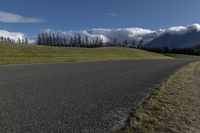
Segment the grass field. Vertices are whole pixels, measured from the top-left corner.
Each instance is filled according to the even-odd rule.
[[[77,48],[57,47],[39,46],[12,44],[0,43],[0,64],[12,64],[29,63],[33,63],[54,62],[75,61],[93,61],[114,60],[122,60],[143,59],[171,59],[173,58],[167,56],[155,53],[137,49],[123,48],[92,48],[94,49],[88,48]]]
[[[188,58],[189,59],[199,59],[200,57],[200,56],[194,55],[178,54],[163,54],[165,55],[173,58],[182,59],[180,58],[184,59]]]

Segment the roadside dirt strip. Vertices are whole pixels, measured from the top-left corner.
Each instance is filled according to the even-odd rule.
[[[125,132],[130,133],[134,132],[145,133],[159,133],[163,132],[186,133],[195,133],[200,132],[200,74],[200,62],[196,62],[185,66],[180,69],[173,75],[158,89],[139,107],[132,113],[130,119],[128,128],[124,130],[118,132]]]

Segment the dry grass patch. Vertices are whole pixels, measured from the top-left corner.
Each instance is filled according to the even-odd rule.
[[[130,119],[130,124],[128,128],[119,132],[136,133],[176,133],[195,133],[200,132],[200,62],[196,62],[188,65],[179,70],[173,75],[170,78],[160,89],[155,91],[150,98],[143,103],[140,107],[135,110]]]

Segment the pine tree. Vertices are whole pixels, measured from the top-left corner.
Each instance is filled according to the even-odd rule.
[[[89,39],[87,35],[85,38],[85,42],[84,40],[85,44],[85,46],[88,47],[90,43],[89,44]]]
[[[138,46],[138,48],[143,48],[144,44],[144,43],[143,39],[140,39]]]
[[[72,36],[70,39],[70,44],[69,42],[70,46],[71,47],[72,47],[74,42]]]
[[[115,37],[113,41],[113,46],[117,46],[117,39]]]
[[[4,39],[2,35],[0,38],[1,43],[2,42],[3,42]]]
[[[77,44],[80,48],[82,42],[81,35],[79,34],[77,38]]]
[[[132,47],[136,48],[136,41],[134,39],[132,42]]]
[[[25,44],[29,44],[29,42],[27,38],[25,38]]]
[[[53,39],[52,34],[49,34],[48,36],[49,40],[48,44],[49,43],[48,45],[53,46]]]
[[[67,40],[64,36],[63,41],[63,46],[67,46],[68,44],[67,45]]]
[[[25,44],[25,40],[23,38],[21,41],[22,44]]]
[[[75,47],[78,43],[78,39],[76,34],[74,37],[73,43],[73,47]]]
[[[42,45],[42,39],[40,34],[38,34],[37,37],[37,42],[36,40],[37,45]]]
[[[99,46],[102,47],[103,47],[103,39],[100,38],[99,42]]]
[[[127,47],[128,44],[128,40],[125,40],[123,46],[123,47]]]
[[[95,41],[95,47],[98,47],[99,45],[99,37],[97,37]]]
[[[17,43],[20,44],[21,44],[21,39],[18,37]]]

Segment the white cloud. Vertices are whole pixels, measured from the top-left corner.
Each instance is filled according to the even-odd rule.
[[[200,24],[191,24],[193,25],[181,26],[177,26],[171,27],[167,29],[161,29],[158,31],[159,35],[161,35],[167,33],[172,34],[176,34],[180,35],[184,34],[193,30],[195,30],[199,32],[200,30]]]
[[[45,21],[44,19],[36,18],[24,17],[20,15],[11,13],[5,12],[0,11],[0,22],[7,23],[34,23],[45,22]]]
[[[184,34],[193,30],[200,31],[200,24],[191,24],[193,25],[182,26],[178,26],[170,27],[167,29],[161,29],[157,31],[152,30],[148,29],[138,28],[120,28],[114,29],[96,28],[88,30],[78,31],[66,31],[66,32],[51,30],[49,29],[44,31],[48,33],[53,33],[65,36],[67,36],[69,40],[69,38],[74,36],[75,34],[79,34],[83,37],[88,36],[90,40],[93,40],[97,38],[95,37],[99,37],[103,39],[105,43],[106,42],[114,42],[112,41],[116,38],[118,41],[119,42],[124,42],[122,41],[127,40],[130,42],[134,41],[132,40],[138,41],[143,38],[144,42],[148,42],[159,36],[167,33],[172,34],[177,34],[179,35]]]
[[[188,25],[187,27],[188,31],[195,30],[199,32],[200,30],[200,24],[194,23],[196,24]]]
[[[11,32],[4,30],[0,30],[0,36],[2,36],[6,38],[10,37],[9,38],[16,41],[18,38],[23,39],[25,38],[25,34],[20,32]]]
[[[171,27],[165,31],[168,32],[172,34],[183,34],[187,32],[187,27],[182,26],[179,26],[175,27]]]
[[[44,32],[58,34],[62,36],[65,36],[69,38],[75,36],[73,35],[79,34],[83,37],[84,37],[88,36],[90,40],[92,40],[96,39],[96,37],[102,38],[104,41],[105,42],[112,42],[115,38],[119,41],[117,42],[122,42],[125,40],[127,40],[132,42],[133,40],[138,41],[141,39],[144,39],[145,42],[149,41],[157,35],[156,31],[148,30],[150,29],[134,28],[127,28],[109,29],[100,28],[96,28],[94,29],[79,31],[69,31],[65,32],[61,31],[57,31],[49,29],[42,31]]]
[[[115,13],[112,12],[108,14],[111,16],[115,17],[119,16]]]
[[[51,33],[58,34],[62,36],[67,38],[68,40],[69,41],[71,37],[74,37],[74,35],[80,34],[83,38],[87,36],[91,42],[92,41],[94,40],[98,37],[103,39],[105,43],[106,42],[114,42],[112,41],[116,38],[118,41],[119,42],[124,42],[124,40],[128,40],[130,42],[134,41],[132,40],[138,41],[143,38],[144,42],[148,42],[157,37],[166,33],[172,34],[176,34],[180,35],[191,31],[194,30],[200,32],[200,25],[198,24],[191,24],[193,25],[181,26],[170,27],[167,29],[161,29],[157,31],[152,30],[148,29],[138,28],[120,28],[114,29],[96,28],[88,30],[76,31],[66,31],[54,30],[50,29],[42,30],[41,32]],[[18,37],[22,39],[26,37],[27,37],[24,33],[18,32],[11,32],[4,30],[0,30],[0,36],[9,37],[14,40],[17,40]],[[36,37],[28,37],[30,43],[31,41],[31,43],[35,42]]]
[[[14,41],[17,42],[18,38],[22,40],[23,39],[27,38],[30,44],[31,44],[35,43],[36,37],[28,37],[25,33],[19,32],[10,32],[6,30],[0,30],[0,38],[1,36],[5,38],[9,38]]]

